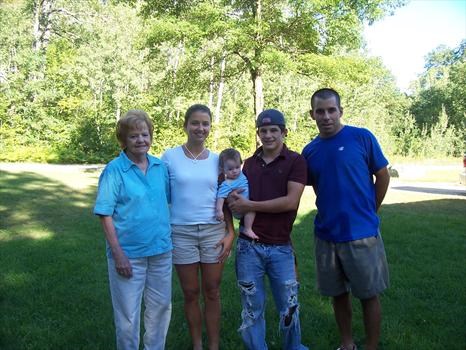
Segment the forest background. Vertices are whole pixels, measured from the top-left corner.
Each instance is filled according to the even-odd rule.
[[[213,112],[213,128],[209,146],[216,151],[232,146],[248,156],[256,147],[254,118],[263,108],[277,108],[285,113],[289,130],[287,141],[289,147],[298,151],[319,132],[309,118],[310,96],[317,88],[332,87],[341,92],[345,123],[366,127],[374,132],[388,157],[439,158],[462,155],[466,148],[466,38],[454,48],[438,47],[426,56],[424,73],[413,83],[411,96],[403,93],[396,87],[394,77],[379,58],[370,57],[364,48],[363,25],[379,20],[405,4],[405,0],[177,0],[142,1],[138,0],[0,0],[0,161],[31,161],[61,163],[106,163],[119,152],[114,133],[116,121],[129,109],[145,109],[155,123],[153,153],[159,155],[167,148],[183,143],[185,138],[182,126],[185,111],[192,103],[205,103]]]

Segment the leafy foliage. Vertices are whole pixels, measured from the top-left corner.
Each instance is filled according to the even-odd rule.
[[[439,47],[427,55],[426,60],[426,70],[416,82],[411,111],[419,125],[423,125],[429,128],[439,121],[439,116],[444,108],[448,115],[450,124],[461,130],[466,129],[466,90],[465,86],[466,80],[466,39],[464,39],[457,48],[451,49],[444,46]]]
[[[183,120],[185,110],[193,103],[206,103],[214,113],[214,124],[208,146],[217,151],[227,147],[236,147],[246,155],[256,148],[254,116],[262,107],[282,109],[287,117],[289,132],[286,143],[298,152],[318,131],[308,116],[310,94],[317,88],[331,86],[342,94],[345,122],[370,128],[378,137],[386,153],[419,156],[428,154],[425,142],[448,143],[449,147],[430,148],[437,156],[462,153],[466,107],[466,65],[464,61],[464,42],[456,49],[441,48],[428,56],[425,73],[418,82],[415,94],[408,98],[396,89],[393,78],[379,59],[367,57],[362,51],[362,24],[379,19],[405,3],[399,0],[287,1],[225,1],[134,1],[130,0],[42,1],[19,0],[0,3],[0,160],[85,163],[107,162],[117,154],[118,148],[114,135],[115,122],[128,109],[139,108],[147,111],[155,123],[153,152],[157,154],[184,141]]]

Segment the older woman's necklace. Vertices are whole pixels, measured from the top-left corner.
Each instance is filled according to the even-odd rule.
[[[193,158],[191,159],[193,163],[197,163],[197,160],[198,162],[200,156],[206,151],[206,148],[202,148],[204,149],[196,156],[190,151],[186,144],[183,145],[183,146],[191,157]]]

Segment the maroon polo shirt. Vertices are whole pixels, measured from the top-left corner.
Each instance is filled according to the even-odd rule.
[[[288,181],[296,182],[305,185],[307,180],[307,168],[305,160],[301,155],[288,149],[284,144],[283,149],[278,157],[268,164],[265,163],[261,156],[262,152],[262,147],[256,150],[253,156],[245,160],[243,171],[248,179],[249,185],[249,198],[253,201],[263,201],[273,199],[287,195],[287,189]],[[297,210],[278,213],[272,213],[256,212],[256,214],[253,226],[253,230],[259,237],[259,242],[269,244],[282,244],[290,242],[290,237],[293,224],[297,214]],[[243,225],[243,219],[240,224]]]

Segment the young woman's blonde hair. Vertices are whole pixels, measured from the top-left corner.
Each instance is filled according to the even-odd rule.
[[[152,122],[148,115],[145,111],[141,110],[129,110],[118,122],[116,128],[116,136],[120,145],[122,149],[126,149],[126,140],[128,133],[132,130],[141,128],[144,122],[148,129],[152,141],[153,137],[153,133],[154,127]]]

